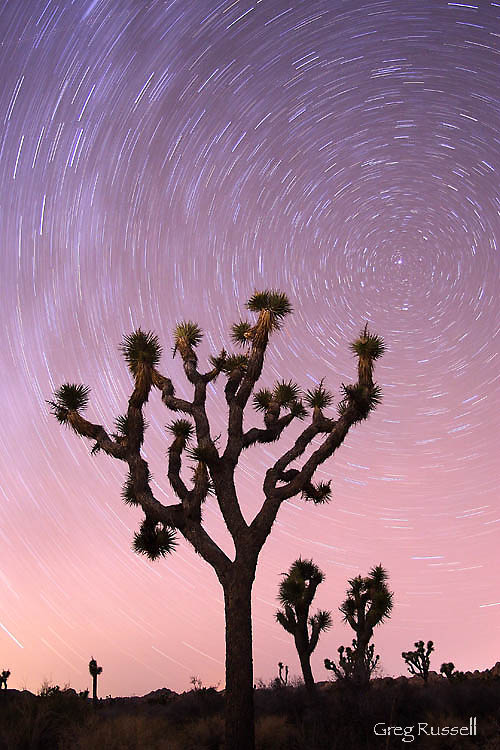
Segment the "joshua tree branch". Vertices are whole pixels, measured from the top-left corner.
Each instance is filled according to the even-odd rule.
[[[192,516],[192,507],[189,502],[192,496],[187,498],[186,504],[182,503],[166,506],[159,502],[154,496],[149,485],[149,472],[147,462],[137,454],[129,457],[130,476],[133,483],[135,500],[142,508],[146,516],[152,520],[179,530],[184,537],[193,545],[196,550],[207,562],[213,566],[218,575],[223,573],[230,563],[229,559],[202,527],[200,521]]]
[[[282,456],[266,474],[263,487],[266,498],[260,510],[253,520],[251,527],[259,539],[265,539],[270,532],[280,506],[283,500],[290,498],[306,490],[315,490],[311,485],[311,479],[318,466],[331,456],[343,441],[351,424],[347,410],[337,422],[333,422],[334,427],[320,446],[305,463],[301,470],[291,470],[285,471],[287,466],[304,452],[313,439],[321,430],[319,424],[314,422],[305,429],[297,439],[293,447]],[[275,486],[285,477],[291,477],[284,486]]]
[[[80,436],[95,440],[100,449],[109,455],[121,460],[126,461],[127,447],[125,437],[121,440],[112,440],[102,426],[93,424],[84,418],[76,411],[68,411],[67,419],[70,425]]]
[[[163,403],[173,411],[177,412],[178,411],[192,415],[193,413],[193,404],[183,399],[175,397],[175,390],[171,380],[163,376],[155,369],[153,369],[153,385],[161,391]]]
[[[317,645],[319,639],[319,635],[321,631],[317,620],[312,617],[311,632],[309,640],[308,651],[310,655],[313,653]]]
[[[259,325],[262,316],[261,315],[255,329],[260,332],[254,338],[245,373],[239,382],[235,378],[231,388],[229,388],[231,377],[226,386],[226,399],[229,404],[228,439],[224,456],[232,465],[236,465],[243,446],[243,412],[254,387],[261,374],[268,341],[268,336],[267,332],[259,329]]]
[[[285,428],[293,421],[294,417],[293,413],[289,413],[279,418],[265,429],[253,428],[244,433],[242,439],[242,448],[245,449],[257,443],[266,443],[278,440]]]
[[[307,483],[310,482],[313,475],[318,466],[331,456],[343,442],[347,434],[349,429],[356,420],[352,418],[348,408],[345,413],[334,423],[334,427],[320,446],[315,450],[299,472],[290,482],[283,486],[275,489],[275,494],[282,499],[287,499],[303,491]],[[314,426],[317,434],[319,432],[318,428]]]
[[[177,495],[182,501],[187,499],[189,491],[180,475],[182,463],[182,452],[185,443],[182,438],[176,437],[169,448],[168,454],[169,458],[168,463],[168,474],[167,474],[170,484]]]

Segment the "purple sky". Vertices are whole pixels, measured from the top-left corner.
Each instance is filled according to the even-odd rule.
[[[200,360],[230,344],[228,332],[255,288],[278,287],[289,294],[295,312],[270,346],[262,385],[291,376],[307,389],[323,377],[332,391],[355,378],[355,363],[347,346],[367,319],[389,348],[375,372],[385,400],[369,420],[352,431],[336,456],[322,467],[318,479],[332,478],[333,502],[320,508],[295,500],[284,504],[261,556],[254,589],[254,659],[256,679],[276,676],[278,660],[300,672],[291,637],[273,620],[280,576],[297,556],[312,557],[327,575],[315,603],[334,612],[334,628],[322,637],[312,661],[316,680],[329,678],[322,663],[353,637],[338,611],[349,578],[380,562],[389,570],[395,601],[393,618],[374,633],[385,674],[406,672],[400,654],[418,639],[435,640],[434,668],[451,659],[459,669],[487,668],[497,662],[500,621],[498,464],[499,328],[500,2],[289,0],[91,0],[1,0],[0,169],[1,303],[4,337],[1,353],[0,551],[0,667],[12,670],[9,687],[38,689],[43,679],[81,689],[89,685],[88,663],[92,654],[103,667],[100,694],[141,694],[161,686],[184,691],[195,674],[206,684],[224,683],[223,596],[213,571],[183,542],[170,558],[153,564],[130,550],[142,514],[122,504],[123,466],[103,455],[89,457],[89,445],[55,423],[44,402],[63,381],[82,382],[93,388],[88,417],[109,427],[126,406],[132,383],[118,349],[122,335],[139,326],[156,331],[165,349],[160,370],[174,379],[179,395],[190,395],[177,358],[171,361],[171,332],[176,321],[191,317],[206,330]],[[173,497],[166,479],[166,425],[173,418],[154,393],[147,410],[146,455],[154,475],[157,498],[168,503]],[[237,480],[247,520],[260,508],[263,472],[279,448],[266,446],[246,453]],[[223,378],[208,397],[214,435],[224,430]],[[204,511],[208,530],[231,551],[214,498]],[[284,451],[294,437],[292,432],[279,443]]]

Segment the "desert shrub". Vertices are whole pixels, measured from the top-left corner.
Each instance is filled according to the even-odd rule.
[[[297,746],[297,734],[296,730],[289,722],[286,717],[270,715],[261,717],[256,721],[256,750],[294,750]]]
[[[90,710],[86,702],[72,690],[62,690],[58,687],[45,684],[42,688],[38,697],[24,690],[22,693],[12,692],[0,707],[0,747],[4,750],[54,750],[58,745],[60,738],[65,731],[83,725]]]
[[[168,746],[168,750],[221,750],[224,746],[224,721],[221,715],[198,719],[177,728],[172,737],[172,741]]]
[[[85,726],[79,728],[75,731],[68,731],[61,739],[58,750],[94,750],[98,748],[106,748],[106,750],[150,750],[170,750],[170,746],[167,742],[166,721],[142,715],[127,715],[108,717],[98,714],[91,717]]]

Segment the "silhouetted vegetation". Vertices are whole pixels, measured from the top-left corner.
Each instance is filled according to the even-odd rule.
[[[103,670],[101,666],[98,666],[96,660],[92,657],[89,663],[89,671],[92,677],[93,683],[93,703],[96,707],[98,698],[97,697],[97,677],[101,674]]]
[[[351,683],[337,682],[319,684],[318,699],[320,710],[310,715],[305,687],[283,686],[255,690],[256,728],[256,750],[368,750],[398,747],[401,739],[375,735],[374,728],[388,725],[413,728],[416,737],[410,746],[431,750],[473,750],[479,747],[485,750],[498,749],[498,723],[500,719],[500,663],[492,672],[478,673],[455,682],[431,673],[428,684],[425,689],[420,679],[402,677],[372,680],[368,689],[360,692]],[[224,696],[213,688],[202,688],[179,695],[164,688],[141,698],[117,698],[100,700],[100,711],[92,711],[92,699],[80,697],[72,688],[54,689],[49,685],[36,696],[26,691],[7,690],[0,702],[0,747],[4,750],[197,750],[227,750],[224,741]],[[417,735],[416,728],[419,722],[433,727],[468,726],[470,717],[477,717],[477,736],[448,737]]]
[[[424,645],[424,641],[421,640],[414,643],[415,649],[414,651],[402,652],[402,657],[407,665],[410,674],[421,676],[426,684],[427,683],[430,665],[430,655],[434,649],[433,641],[429,640],[426,646]]]
[[[339,647],[339,666],[329,659],[325,659],[325,667],[334,671],[338,679],[351,680],[359,686],[367,685],[380,657],[374,657],[374,646],[369,644],[372,637],[374,628],[390,616],[393,606],[393,593],[388,590],[387,583],[388,576],[381,564],[371,569],[367,577],[358,576],[350,580],[346,598],[340,608],[345,620],[356,633],[356,637],[352,642],[352,647]]]
[[[288,683],[289,668],[288,665],[284,665],[281,661],[278,664],[278,675],[272,683],[273,687],[279,688],[280,687],[286,687]]]
[[[226,633],[226,746],[240,750],[254,750],[254,733],[251,595],[258,557],[283,502],[297,495],[316,504],[327,502],[331,495],[330,482],[312,482],[317,468],[337,451],[352,426],[366,419],[381,400],[381,390],[373,381],[374,362],[384,354],[384,341],[365,327],[351,347],[358,361],[357,383],[343,384],[335,418],[326,416],[325,411],[334,401],[333,396],[321,383],[303,394],[293,381],[280,380],[271,388],[255,390],[271,335],[279,330],[292,308],[286,295],[273,289],[254,293],[245,306],[258,317],[254,323],[242,319],[231,327],[232,343],[243,348],[243,354],[223,351],[210,357],[211,370],[199,372],[197,351],[203,332],[194,321],[179,322],[174,331],[174,355],[181,354],[184,372],[193,390],[192,401],[176,397],[173,382],[158,370],[162,351],[157,335],[139,329],[124,337],[121,350],[134,381],[126,413],[115,420],[116,431],[110,434],[100,425],[91,423],[81,415],[89,403],[89,387],[67,382],[55,391],[50,407],[57,420],[93,442],[92,455],[102,451],[128,465],[128,476],[122,489],[125,503],[143,508],[144,519],[132,542],[134,550],[155,560],[174,550],[177,530],[213,568],[224,590]],[[266,472],[263,488],[264,502],[250,525],[246,522],[239,504],[234,478],[242,451],[256,445],[278,441],[288,426],[309,416],[309,422],[293,443]],[[149,467],[141,452],[146,426],[143,409],[154,389],[160,393],[163,404],[172,411],[186,416],[170,424],[171,441],[168,451],[168,480],[179,502],[164,506],[153,495]],[[206,407],[207,386],[222,375],[226,378],[224,396],[228,412],[226,445],[220,445],[211,432]],[[203,525],[202,507],[210,493],[214,495],[234,544],[235,557],[232,561],[209,535]],[[263,427],[244,430],[244,413],[252,396],[255,409],[263,413]],[[192,482],[186,483],[182,474],[182,462],[187,458],[193,469]],[[293,465],[310,447],[312,451],[299,467]]]
[[[7,690],[7,681],[11,673],[10,670],[3,670],[0,675],[0,690],[3,689]]]
[[[356,639],[352,640],[352,647],[344,647],[342,644],[338,649],[339,657],[338,664],[327,658],[324,661],[324,665],[327,670],[331,670],[339,680],[354,681],[356,668],[359,662],[360,652]],[[374,644],[372,643],[367,647],[362,655],[363,661],[364,674],[367,678],[360,684],[365,684],[371,677],[374,673],[379,660],[379,655],[374,656]]]
[[[309,616],[310,607],[318,586],[324,579],[324,573],[310,560],[303,560],[299,558],[291,566],[287,574],[283,574],[283,579],[280,584],[278,597],[284,609],[276,612],[276,619],[286,631],[293,635],[300,662],[305,685],[309,692],[314,692],[315,686],[310,663],[310,658],[318,643],[320,633],[330,628],[332,624],[330,611],[318,610],[314,615]]]

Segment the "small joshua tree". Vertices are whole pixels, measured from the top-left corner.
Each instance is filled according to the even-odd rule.
[[[428,679],[430,662],[430,655],[434,649],[433,641],[429,640],[426,646],[424,645],[424,641],[420,640],[414,644],[416,650],[407,652],[402,652],[402,657],[407,665],[408,670],[412,675],[421,676],[426,684]]]
[[[374,628],[390,616],[393,606],[393,593],[388,590],[387,583],[388,575],[381,564],[372,568],[368,576],[364,578],[360,575],[350,580],[346,599],[340,608],[345,620],[356,633],[356,637],[353,641],[353,648],[347,647],[345,655],[341,654],[342,658],[347,660],[349,676],[355,683],[361,686],[367,684],[378,661],[378,655],[374,660],[372,648],[369,652],[369,642],[373,635]],[[332,663],[330,660],[325,660],[326,669],[333,669]]]
[[[279,674],[277,679],[276,677],[276,683],[283,687],[287,685],[288,681],[288,677],[289,669],[288,665],[284,665],[281,661],[278,664]]]
[[[10,670],[3,670],[0,675],[0,689],[4,689],[7,690],[7,681],[11,673]]]
[[[97,678],[103,671],[101,666],[98,666],[96,660],[92,657],[89,663],[89,671],[92,677],[93,681],[93,700],[94,706],[97,705]]]
[[[244,352],[230,355],[224,350],[210,358],[210,369],[205,372],[199,370],[197,350],[204,334],[194,321],[179,322],[174,331],[174,353],[180,353],[185,375],[194,392],[191,401],[176,396],[173,381],[159,370],[162,349],[156,334],[139,329],[124,337],[121,349],[134,382],[126,414],[115,420],[116,431],[110,434],[101,425],[90,422],[82,415],[89,402],[89,387],[66,382],[55,391],[50,407],[56,419],[93,443],[92,454],[101,451],[128,466],[128,475],[122,490],[125,503],[140,507],[146,515],[134,540],[134,549],[154,560],[173,552],[177,530],[214,569],[224,592],[226,636],[225,742],[228,749],[254,750],[254,716],[251,596],[258,558],[283,502],[297,495],[317,505],[329,501],[331,494],[330,482],[314,482],[315,471],[342,445],[351,427],[365,420],[381,401],[381,391],[373,379],[374,364],[384,354],[384,341],[365,327],[350,347],[357,360],[357,382],[343,385],[336,415],[328,416],[325,412],[335,399],[322,383],[303,394],[297,384],[281,379],[271,388],[256,390],[270,339],[293,309],[286,295],[274,289],[254,293],[245,306],[258,317],[253,323],[244,319],[232,325],[231,338]],[[143,413],[151,394],[156,391],[167,408],[186,417],[176,419],[167,427],[172,439],[168,451],[168,479],[176,499],[163,505],[154,495],[149,467],[142,450],[146,425]],[[254,446],[278,441],[291,424],[308,418],[307,423],[295,439],[267,469],[262,486],[262,505],[253,519],[247,523],[238,498],[235,475],[242,453]],[[207,389],[221,374],[226,380],[223,390],[227,417],[226,440],[221,443],[214,437],[206,407]],[[211,537],[204,526],[203,507],[210,495],[215,499],[235,547],[233,560]],[[244,418],[250,404],[263,414],[263,426],[245,429]],[[186,457],[193,467],[192,482],[187,482],[182,471]]]
[[[341,646],[338,648],[339,656],[339,661],[338,665],[333,661],[326,659],[324,661],[325,668],[333,671],[339,680],[349,681],[353,680],[357,663],[357,656],[359,652],[356,639],[352,640],[352,648]],[[373,643],[368,646],[364,655],[364,668],[369,680],[375,670],[379,660],[379,655],[374,656],[374,645]]]
[[[447,663],[443,663],[440,668],[440,673],[444,675],[449,680],[453,679],[457,674],[455,667],[454,663],[451,662]]]
[[[310,662],[311,655],[315,649],[321,632],[330,628],[332,624],[330,611],[318,610],[313,616],[309,616],[309,610],[318,586],[324,579],[324,573],[310,560],[303,560],[299,558],[293,563],[281,582],[278,597],[284,609],[276,612],[276,618],[285,630],[293,635],[301,666],[306,688],[311,693],[315,693],[315,684],[312,673]]]

